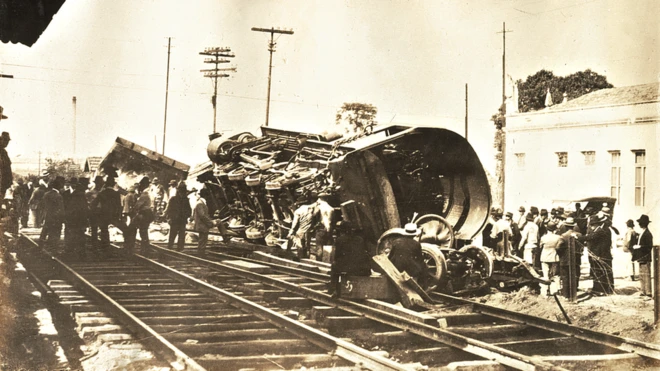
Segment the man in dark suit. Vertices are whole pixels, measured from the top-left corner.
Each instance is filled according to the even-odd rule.
[[[653,247],[653,237],[651,233],[648,229],[648,226],[650,222],[648,215],[641,215],[637,222],[642,231],[639,236],[636,244],[632,246],[632,257],[633,261],[639,262],[640,268],[640,279],[642,294],[646,296],[652,296],[650,275],[651,255]]]
[[[580,242],[586,241],[590,254],[589,260],[594,281],[592,292],[597,295],[608,295],[613,293],[614,284],[613,280],[611,247],[612,243],[611,238],[611,230],[605,226],[607,218],[595,216],[590,220],[594,227],[586,235],[577,237]]]
[[[64,184],[64,177],[58,176],[51,183],[50,191],[47,191],[42,200],[44,217],[44,223],[39,241],[40,245],[44,245],[49,248],[55,248],[59,244],[61,236],[62,226],[64,219],[64,209],[63,200],[60,191]]]
[[[186,234],[185,231],[188,218],[191,216],[192,210],[187,195],[187,186],[182,180],[176,188],[176,193],[170,198],[165,211],[165,215],[168,221],[170,228],[168,243],[168,249],[172,249],[175,241],[178,235],[177,247],[177,251],[183,251],[184,247]]]

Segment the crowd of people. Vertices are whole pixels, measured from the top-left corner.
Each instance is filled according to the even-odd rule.
[[[519,207],[517,216],[510,212],[504,214],[500,208],[492,208],[489,220],[482,233],[483,245],[493,249],[497,258],[516,256],[543,273],[544,279],[552,284],[541,286],[541,295],[552,295],[553,287],[558,288],[561,295],[569,297],[570,282],[575,282],[575,289],[579,280],[583,254],[586,248],[593,286],[589,293],[599,296],[614,294],[614,279],[612,264],[613,235],[620,235],[619,230],[613,226],[611,210],[605,202],[598,211],[590,207],[582,209],[581,204],[577,203],[574,210],[566,210],[562,207],[554,208],[549,211],[532,206],[528,212],[524,206]],[[651,254],[653,244],[652,235],[648,228],[650,221],[648,215],[641,215],[637,222],[640,232],[635,231],[633,220],[628,220],[622,247],[626,252],[631,252],[633,262],[639,263],[642,295],[651,296],[650,270]],[[574,257],[570,256],[570,244],[574,249]],[[508,240],[508,244],[502,242]]]
[[[149,225],[155,221],[167,221],[170,226],[168,248],[173,249],[176,241],[177,250],[181,251],[184,246],[188,221],[192,221],[199,236],[198,245],[200,252],[204,253],[209,229],[216,226],[222,231],[222,224],[210,217],[205,195],[206,189],[189,191],[185,182],[171,181],[169,191],[154,178],[153,183],[146,175],[126,190],[117,185],[115,175],[97,176],[92,181],[85,177],[66,179],[62,176],[44,177],[26,182],[21,178],[0,190],[5,195],[2,208],[4,230],[17,234],[20,228],[30,227],[41,228],[39,243],[44,248],[59,251],[63,233],[63,253],[68,254],[80,254],[94,249],[104,251],[111,245],[109,227],[114,226],[122,232],[127,253],[133,253],[136,245],[137,234],[139,233],[143,248],[149,244]],[[85,237],[88,230],[90,238]]]

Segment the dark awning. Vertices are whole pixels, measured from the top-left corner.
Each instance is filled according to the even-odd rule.
[[[0,2],[0,40],[4,43],[20,43],[31,47],[39,38],[50,23],[54,16],[59,10],[66,0],[5,0]]]

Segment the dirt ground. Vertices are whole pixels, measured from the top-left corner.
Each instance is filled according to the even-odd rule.
[[[630,255],[617,248],[613,252],[613,268],[615,280],[615,294],[610,296],[594,296],[574,304],[559,296],[560,302],[570,319],[573,325],[618,336],[654,343],[660,341],[660,332],[654,324],[654,303],[652,299],[641,295],[640,282],[631,280],[632,266]],[[537,295],[526,288],[516,291],[507,293],[491,290],[491,294],[478,298],[482,303],[509,310],[567,323],[554,298]],[[587,264],[583,264],[581,271],[583,279],[579,282],[579,293],[584,293],[592,287],[593,282],[587,278],[589,269]],[[587,261],[585,256],[582,261]]]

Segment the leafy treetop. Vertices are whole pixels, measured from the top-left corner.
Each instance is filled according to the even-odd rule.
[[[375,118],[377,113],[377,108],[371,104],[359,103],[344,103],[341,108],[337,111],[336,118],[336,124],[339,125],[345,124],[347,128],[355,133],[362,134],[369,134],[376,124]]]

